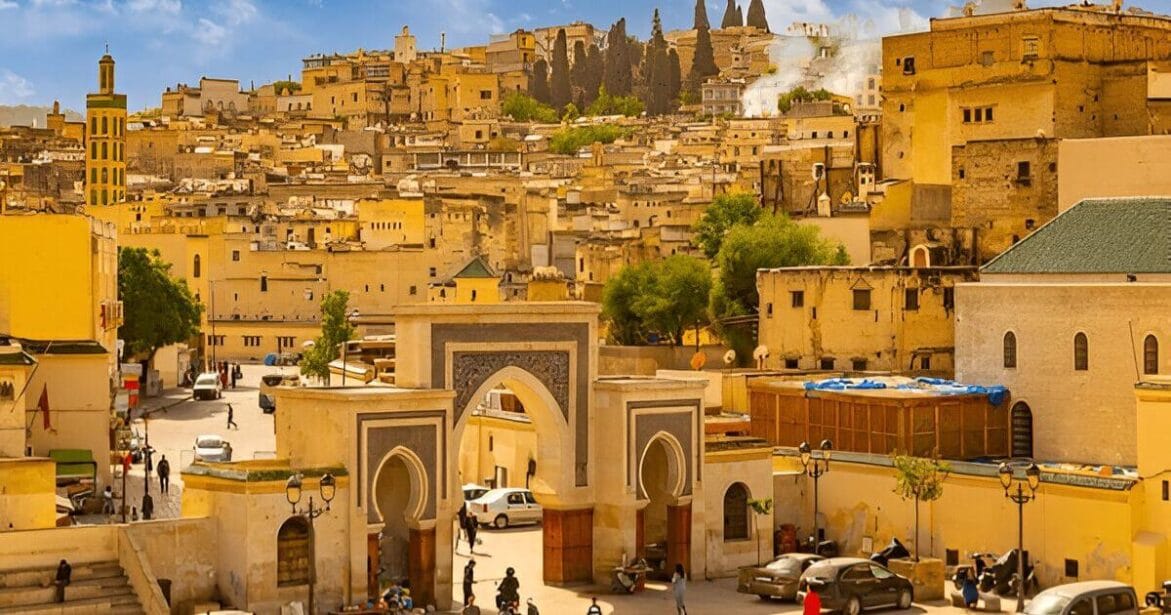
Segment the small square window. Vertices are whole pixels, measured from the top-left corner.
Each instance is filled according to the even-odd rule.
[[[993,122],[993,107],[988,107],[984,109],[984,122]]]
[[[822,358],[819,363],[820,369],[825,370],[833,370],[835,363],[835,359],[831,358]]]
[[[916,73],[915,66],[915,60],[913,56],[909,56],[902,59],[902,71],[904,75],[912,75]]]
[[[931,356],[923,356],[921,359],[921,370],[931,370]]]
[[[1065,559],[1064,566],[1064,572],[1066,577],[1073,578],[1079,578],[1079,562],[1075,559]]]
[[[871,289],[853,289],[853,309],[862,311],[869,310],[871,306]]]
[[[796,308],[800,308],[804,306],[804,291],[790,291],[791,301],[791,307]]]
[[[866,359],[852,359],[851,363],[853,371],[867,371],[867,363],[868,363]]]
[[[233,250],[232,253],[232,260],[235,261],[239,261],[240,259],[240,251],[238,250]]]
[[[409,295],[413,296],[417,294],[417,287],[413,285],[409,287]]]
[[[784,361],[784,365],[786,369],[798,369],[798,359],[794,358],[786,358]],[[1166,481],[1164,483],[1166,486]]]
[[[971,123],[972,119],[972,110],[965,108],[962,113],[963,115],[963,123]]]
[[[945,549],[945,566],[957,566],[959,563],[959,549]]]
[[[904,293],[905,297],[904,306],[904,310],[909,311],[917,311],[919,308],[919,292],[917,288],[907,288]]]
[[[437,273],[437,271],[435,267],[430,267],[429,270],[429,277],[433,277],[432,278],[436,277]]]

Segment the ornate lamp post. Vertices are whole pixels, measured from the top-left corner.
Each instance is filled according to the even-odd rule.
[[[336,479],[329,473],[324,474],[319,481],[320,496],[324,502],[324,508],[315,508],[313,495],[310,495],[307,509],[299,509],[297,505],[300,501],[302,496],[302,475],[298,473],[290,476],[286,483],[286,497],[292,508],[292,515],[307,518],[310,528],[310,543],[309,547],[310,561],[310,566],[308,578],[308,614],[312,615],[315,611],[314,603],[315,565],[315,542],[314,519],[330,510],[330,503],[336,494]]]
[[[798,448],[801,462],[807,475],[814,480],[814,525],[813,530],[814,552],[821,539],[818,526],[819,492],[818,481],[823,474],[828,473],[833,444],[828,438],[820,442],[820,459],[814,457],[810,445],[806,442],[802,442]]]
[[[1003,462],[998,469],[998,476],[1003,487],[1005,496],[1018,506],[1018,584],[1016,612],[1023,612],[1025,599],[1025,558],[1023,546],[1023,506],[1036,498],[1036,491],[1040,482],[1040,468],[1034,463],[1029,463],[1024,472],[1025,480],[1015,479],[1012,465],[1008,462]],[[1016,487],[1015,492],[1010,489],[1015,481]],[[1027,484],[1028,492],[1024,491]]]

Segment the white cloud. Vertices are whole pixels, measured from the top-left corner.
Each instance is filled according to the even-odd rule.
[[[228,29],[223,26],[204,18],[200,18],[196,24],[192,32],[192,37],[197,41],[209,47],[218,47],[222,45],[228,37]]]
[[[479,33],[483,35],[490,34],[498,34],[504,32],[505,26],[504,22],[501,18],[491,11],[488,0],[439,0],[437,14],[451,16],[447,26],[451,32],[463,34]]]
[[[17,8],[18,6],[14,1],[8,0],[0,0],[0,10],[4,10],[13,9]]]
[[[214,6],[213,11],[224,18],[225,23],[230,27],[237,27],[254,21],[260,12],[255,5],[249,0],[226,0]]]
[[[127,0],[126,7],[130,12],[149,13],[179,14],[183,9],[181,0]]]
[[[0,104],[19,104],[24,102],[34,94],[35,90],[31,82],[7,69],[0,69]]]

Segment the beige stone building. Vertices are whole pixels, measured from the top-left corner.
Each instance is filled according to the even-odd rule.
[[[759,302],[759,341],[769,351],[765,367],[772,368],[897,372],[952,376],[956,350],[954,334],[956,284],[975,280],[975,267],[914,268],[898,267],[796,267],[757,271]]]
[[[1167,221],[1171,206],[1167,198],[1089,199],[1069,209],[982,268],[980,282],[959,285],[956,294],[956,376],[963,381],[1005,384],[1013,394],[1012,418],[1014,453],[1046,460],[1130,466],[1136,465],[1136,429],[1133,384],[1138,379],[1171,371],[1165,347],[1171,336],[1165,309],[1171,299],[1171,266],[1168,262]]]
[[[1091,198],[1163,195],[1171,194],[1171,136],[1163,135],[1063,140],[1059,147],[1058,210],[1063,212],[1082,200]]]

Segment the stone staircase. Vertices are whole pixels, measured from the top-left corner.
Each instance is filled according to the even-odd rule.
[[[0,614],[52,615],[80,613],[109,613],[115,615],[146,615],[122,567],[116,560],[85,563],[72,563],[72,581],[66,589],[64,603],[55,603],[56,588],[52,583],[56,575],[56,566],[0,570]]]

